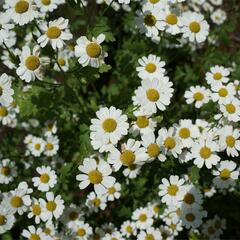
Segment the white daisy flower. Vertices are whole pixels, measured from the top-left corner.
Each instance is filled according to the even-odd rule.
[[[234,82],[234,86],[236,91],[239,96],[240,94],[240,81],[239,80],[235,80]]]
[[[75,225],[72,228],[73,234],[75,238],[75,239],[80,240],[88,240],[90,235],[93,233],[92,227],[89,224],[82,221],[77,221]]]
[[[147,229],[153,225],[153,216],[151,212],[148,208],[142,208],[142,207],[140,208],[135,210],[132,214],[132,220],[136,221],[136,227],[140,229]]]
[[[27,211],[31,203],[31,199],[29,194],[30,194],[34,191],[30,188],[29,188],[26,182],[20,182],[17,188],[16,189],[9,192],[5,195],[3,200],[3,204],[9,208],[12,213],[16,213],[16,212],[20,215]]]
[[[226,86],[220,83],[218,84],[214,84],[211,86],[211,90],[214,92],[211,95],[212,100],[215,102],[223,103],[226,98],[233,97],[236,93],[235,87],[234,87],[233,83],[230,83],[227,85]]]
[[[213,220],[214,226],[215,230],[216,228],[216,233],[217,235],[221,235],[226,228],[226,219],[221,218],[217,215],[215,215]]]
[[[1,106],[0,104],[0,122],[4,125],[10,126],[13,121],[16,117],[16,113],[15,113],[10,105],[8,106]]]
[[[204,21],[204,16],[201,14],[194,12],[186,12],[182,15],[181,20],[182,28],[181,30],[183,34],[183,37],[189,39],[190,42],[195,42],[200,43],[205,41],[209,33],[209,25],[205,19]]]
[[[240,119],[240,102],[237,98],[233,97],[231,98],[226,98],[222,104],[220,104],[220,111],[222,112],[223,116],[227,118],[229,121],[238,122]]]
[[[106,146],[110,144],[117,144],[117,142],[123,137],[121,136],[127,135],[128,131],[129,125],[127,122],[127,116],[123,114],[122,115],[122,111],[113,107],[107,108],[105,107],[100,109],[100,110],[96,112],[97,118],[91,120],[91,124],[90,128],[91,134],[90,133],[91,143],[92,145],[95,150],[99,149],[100,152],[104,151]]]
[[[43,49],[49,42],[54,50],[63,48],[65,41],[72,39],[72,34],[69,32],[68,27],[69,20],[61,17],[57,19],[48,23],[49,24],[45,23],[40,24],[40,28],[43,32],[43,36],[42,34],[38,39],[38,42]]]
[[[53,192],[47,192],[46,195],[46,200],[42,199],[39,199],[39,201],[42,207],[43,214],[43,218],[46,219],[50,220],[54,217],[57,219],[61,216],[65,207],[64,205],[64,201],[62,199],[60,195],[54,196]]]
[[[111,164],[113,164],[113,171],[117,171],[123,166],[130,168],[134,168],[135,165],[143,165],[146,161],[148,157],[146,153],[146,149],[142,147],[141,146],[141,142],[137,141],[133,139],[128,139],[127,143],[122,144],[121,149],[121,150],[116,149],[118,148],[112,147],[110,150],[109,156],[107,161]]]
[[[107,233],[102,239],[103,240],[113,240],[111,239],[118,240],[124,240],[124,239],[121,234],[120,232],[116,231],[115,231],[111,233]]]
[[[15,23],[20,25],[21,26],[26,24],[38,17],[38,12],[35,5],[33,0],[6,0],[6,3],[8,6],[7,12],[6,12],[9,16],[14,22]]]
[[[54,65],[54,70],[58,71],[59,72],[60,72],[62,68],[62,71],[67,72],[69,69],[69,62],[70,56],[71,58],[69,51],[67,50],[63,50],[65,51],[60,51],[58,54],[57,64],[56,62]],[[60,65],[61,69],[59,67]]]
[[[156,140],[155,134],[152,132],[150,131],[142,135],[142,145],[146,148],[149,159],[149,160],[153,160],[157,158],[159,160],[162,162],[164,162],[166,160],[166,156],[162,154],[161,153],[161,145],[159,141],[161,139],[157,138]]]
[[[32,155],[36,157],[38,157],[43,153],[45,146],[45,141],[41,138],[35,137],[34,136],[28,146],[29,150],[30,150]]]
[[[30,208],[30,211],[27,216],[29,217],[27,218],[33,218],[35,219],[35,223],[38,224],[39,224],[41,220],[45,221],[48,219],[44,219],[44,217],[42,215],[42,207],[37,199],[33,198],[32,201]]]
[[[124,222],[123,222],[121,226],[121,229],[120,230],[122,235],[128,238],[131,236],[136,236],[137,232],[136,226],[135,223],[128,220]]]
[[[149,240],[147,239],[156,240],[161,240],[162,238],[160,230],[155,229],[152,227],[150,227],[145,230],[146,231],[141,230],[139,234],[137,235],[137,239],[140,240],[147,240],[145,239]]]
[[[88,65],[92,67],[98,68],[99,67],[103,64],[104,64],[104,58],[108,56],[108,54],[103,50],[101,44],[104,42],[105,38],[105,34],[101,34],[96,38],[93,37],[91,41],[90,41],[84,36],[80,37],[77,41],[77,45],[75,47],[75,55],[78,59],[78,62],[84,67]]]
[[[35,0],[36,3],[38,8],[39,8],[41,13],[53,12],[56,8],[57,10],[58,5],[59,5],[65,2],[64,0],[63,1],[61,0]]]
[[[4,159],[0,161],[0,183],[3,184],[8,184],[14,180],[14,179],[17,175],[17,168],[15,162],[10,160],[11,159]]]
[[[219,6],[223,4],[223,0],[210,0],[211,3],[216,6]]]
[[[106,200],[106,195],[96,195],[95,192],[90,192],[87,197],[86,204],[86,205],[90,210],[92,212],[98,212],[100,208],[102,210],[104,210],[105,209],[107,205],[106,204],[107,198]]]
[[[147,79],[142,80],[141,85],[136,91],[135,89],[135,96],[132,97],[134,105],[139,106],[147,113],[150,114],[156,113],[158,109],[162,111],[166,110],[166,106],[170,105],[170,100],[173,94],[172,82],[169,81],[168,77],[162,77],[159,79],[154,78],[151,82],[149,79]]]
[[[31,50],[28,46],[24,46],[20,57],[20,62],[19,66],[16,71],[17,75],[23,80],[24,80],[28,83],[35,80],[35,78],[42,80],[43,78],[43,66],[49,63],[49,59],[46,57],[40,57],[40,49],[38,45],[37,45]]]
[[[49,221],[47,222],[46,222],[43,228],[43,232],[46,233],[44,234],[52,238],[56,237],[57,233],[56,232],[56,226],[53,226],[55,225],[51,222],[53,221]]]
[[[217,143],[212,139],[212,136],[206,135],[208,136],[203,136],[198,139],[192,146],[191,151],[188,156],[190,160],[191,159],[194,159],[194,163],[198,168],[202,168],[205,164],[208,169],[212,168],[212,166],[217,164],[220,160],[220,157],[215,153],[219,151],[219,147]]]
[[[154,8],[158,9],[159,11],[161,10],[165,10],[168,4],[168,0],[142,0],[141,3],[142,1],[142,5],[147,5]]]
[[[227,125],[226,125],[221,129],[219,131],[219,143],[221,147],[221,151],[226,150],[228,156],[230,156],[234,157],[239,156],[240,146],[240,131],[237,129],[233,129],[233,126]]]
[[[155,203],[150,203],[149,202],[148,207],[152,212],[154,218],[158,218],[160,214],[161,206],[159,202],[153,202]]]
[[[138,63],[141,65],[137,67],[136,70],[138,72],[138,76],[142,79],[148,79],[159,78],[159,77],[164,75],[166,71],[164,67],[166,65],[165,61],[161,61],[161,58],[155,55],[151,54],[150,55],[142,57],[143,58],[138,59]]]
[[[45,143],[45,147],[44,154],[49,157],[49,156],[53,156],[57,154],[59,147],[59,140],[57,136],[50,135],[46,138]]]
[[[28,230],[24,229],[22,233],[22,236],[28,239],[29,240],[34,240],[32,239],[41,240],[51,240],[52,238],[48,236],[43,232],[42,228],[35,228],[35,226],[31,225],[32,226],[28,226]]]
[[[44,136],[49,137],[47,136],[51,136],[57,133],[57,123],[55,122],[47,121],[45,124],[44,131],[43,129],[44,133]]]
[[[191,228],[195,229],[199,227],[202,223],[202,218],[205,218],[207,216],[207,212],[197,208],[185,208],[187,209],[182,209],[180,216],[182,223],[183,226],[188,229]]]
[[[212,13],[210,17],[213,22],[214,23],[218,25],[220,25],[224,23],[226,21],[227,17],[226,11],[225,11],[221,9],[218,9],[216,10]]]
[[[227,189],[235,185],[235,182],[238,178],[239,174],[239,170],[236,169],[237,166],[235,162],[225,160],[227,161],[222,161],[216,166],[217,170],[213,170],[213,175],[216,176],[213,180],[213,184],[218,188],[223,189]]]
[[[1,45],[6,42],[8,41],[9,35],[9,30],[11,30],[14,26],[14,25],[9,23],[9,19],[6,15],[6,13],[1,13],[0,16],[0,23],[1,27],[0,32],[0,45]]]
[[[38,177],[34,177],[32,178],[33,184],[39,191],[45,192],[49,191],[49,189],[54,187],[57,182],[57,177],[55,171],[53,170],[48,166],[44,166],[40,167],[37,167],[36,170],[39,175],[40,173],[40,176]]]
[[[13,214],[10,211],[9,213],[9,209],[3,204],[1,204],[0,207],[0,234],[2,234],[6,232],[12,228],[15,222],[15,218]]]
[[[104,194],[107,192],[107,188],[111,187],[115,182],[117,180],[113,177],[108,175],[112,174],[112,170],[109,164],[103,160],[99,160],[98,162],[94,159],[89,158],[85,158],[83,162],[83,164],[78,167],[79,171],[83,173],[77,175],[76,178],[80,182],[79,187],[80,189],[84,189],[90,184],[94,185],[94,189],[97,194],[100,195]]]
[[[230,73],[229,69],[225,68],[222,66],[217,65],[213,67],[211,67],[210,72],[207,72],[205,77],[207,81],[208,84],[211,85],[215,83],[219,83],[219,82],[223,83],[227,83],[229,81],[229,77]]]
[[[164,24],[160,21],[160,17],[159,10],[153,7],[148,5],[144,5],[141,11],[139,10],[137,10],[136,24],[140,31],[140,33],[143,33],[148,37],[158,36],[159,32],[159,30],[164,30]]]
[[[117,182],[115,183],[111,186],[107,188],[107,194],[106,192],[107,198],[107,200],[110,201],[114,201],[115,199],[119,199],[121,195],[120,190],[121,192],[121,184]]]
[[[130,4],[130,0],[119,0],[117,1],[121,4]]]
[[[159,196],[163,197],[162,198],[161,200],[162,202],[167,204],[168,205],[173,205],[177,203],[182,199],[184,192],[184,179],[179,178],[179,176],[177,176],[171,175],[168,181],[166,178],[163,178],[162,180],[162,184],[159,185]]]
[[[164,155],[173,155],[176,159],[180,153],[181,154],[183,146],[182,145],[180,138],[176,135],[176,131],[175,128],[171,127],[167,130],[166,128],[161,128],[158,132],[158,136],[157,141],[160,145],[161,150]]]

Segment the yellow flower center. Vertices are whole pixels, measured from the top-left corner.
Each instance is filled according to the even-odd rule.
[[[156,24],[156,20],[155,16],[154,16],[150,14],[146,15],[144,19],[144,23],[148,26],[152,27],[153,26]]]
[[[172,230],[175,230],[176,228],[176,224],[171,223],[169,226]]]
[[[139,128],[146,128],[149,124],[149,119],[147,117],[143,116],[138,116],[140,117],[137,117],[136,123]]]
[[[69,219],[72,221],[74,221],[78,219],[79,214],[77,212],[73,211],[69,213]]]
[[[43,183],[48,183],[50,179],[49,175],[46,173],[42,174],[40,177],[40,181]]]
[[[32,233],[29,240],[40,240],[41,239],[39,235],[34,233],[33,235]]]
[[[168,186],[167,190],[168,194],[172,196],[176,196],[177,193],[179,189],[178,186],[173,184],[173,185]]]
[[[193,213],[188,213],[185,217],[187,221],[192,222],[195,220],[195,215],[191,214]]]
[[[145,70],[150,73],[154,73],[155,72],[157,68],[155,64],[153,63],[149,63],[145,66]]]
[[[146,95],[149,101],[154,102],[158,101],[160,97],[160,96],[159,92],[155,89],[148,89],[146,93]]]
[[[96,170],[93,170],[89,172],[88,175],[88,176],[90,183],[94,184],[98,184],[102,182],[103,178],[102,173],[100,171]]]
[[[81,228],[80,227],[77,231],[77,235],[81,237],[85,236],[86,234],[86,233],[85,229]]]
[[[225,141],[226,141],[227,146],[232,148],[233,147],[235,146],[235,141],[236,141],[234,137],[230,135],[231,136],[227,136]]]
[[[177,14],[170,14],[166,17],[165,21],[170,25],[173,25],[177,24],[178,20],[177,16],[175,15]]]
[[[11,172],[11,169],[8,167],[2,167],[1,169],[1,173],[5,176],[9,176]]]
[[[46,207],[48,211],[52,212],[56,209],[57,205],[54,201],[49,201],[48,203],[47,201]]]
[[[181,128],[179,132],[179,136],[184,139],[186,139],[190,137],[190,130],[187,128]]]
[[[214,80],[218,80],[217,81],[221,79],[222,78],[222,74],[218,72],[216,73],[214,73],[213,76]]]
[[[32,212],[33,214],[38,216],[39,215],[41,214],[41,208],[39,204],[35,204],[33,205],[32,206]]]
[[[115,187],[111,187],[109,188],[108,189],[108,193],[110,194],[114,194],[116,191]]]
[[[51,233],[51,229],[50,229],[46,227],[43,232],[48,235],[52,234]]]
[[[41,0],[42,4],[47,6],[50,5],[51,1],[52,0]]]
[[[41,146],[38,142],[37,145],[36,143],[34,147],[36,150],[40,150]]]
[[[16,101],[13,101],[11,104],[12,107],[15,108],[17,107],[17,105]]]
[[[193,96],[193,97],[196,101],[200,101],[203,100],[204,96],[201,92],[196,92]]]
[[[154,236],[151,234],[146,234],[145,239],[146,240],[155,240]]]
[[[218,93],[220,97],[226,97],[228,94],[228,90],[226,88],[223,88],[219,89]]]
[[[194,21],[195,22],[191,22],[189,26],[191,32],[196,33],[200,32],[201,28],[200,24],[198,22]]]
[[[13,196],[10,203],[11,203],[12,207],[17,208],[21,207],[23,205],[23,201],[21,197],[17,196]]]
[[[153,209],[154,212],[158,214],[160,211],[160,206],[159,205],[155,205]]]
[[[102,51],[102,49],[100,45],[94,42],[89,43],[86,47],[86,51],[88,56],[92,58],[97,58],[101,55]]]
[[[117,123],[115,119],[109,118],[103,121],[105,122],[102,123],[102,127],[106,133],[107,132],[110,133],[115,131],[117,127]]]
[[[161,0],[149,0],[150,3],[155,4],[159,2]]]
[[[236,107],[232,104],[227,104],[225,105],[226,111],[230,114],[232,114],[236,112]]]
[[[40,62],[39,58],[33,55],[32,55],[28,57],[27,58],[25,61],[25,65],[27,68],[28,69],[32,71],[37,70],[35,69],[39,68],[40,64]]]
[[[174,138],[172,137],[167,137],[164,142],[164,146],[169,149],[173,149],[176,145],[176,142]]]
[[[195,198],[193,194],[189,193],[187,193],[184,197],[184,199],[183,199],[185,203],[189,204],[193,204],[195,202]]]
[[[120,157],[120,159],[123,164],[124,165],[129,167],[132,166],[135,160],[135,154],[130,150],[126,150],[124,151],[123,151]]]
[[[131,227],[129,224],[126,228],[127,233],[131,234],[133,231],[132,227]]]
[[[49,27],[46,33],[47,37],[51,39],[57,39],[61,34],[61,29],[59,27],[53,26],[51,27]]]
[[[6,220],[7,220],[5,216],[4,215],[0,215],[0,226],[5,225],[6,224]]]
[[[226,180],[230,178],[231,173],[228,169],[224,169],[220,172],[220,176],[222,180]]]
[[[91,200],[91,201],[94,206],[99,207],[101,203],[101,200],[99,198],[95,198]]]
[[[59,58],[58,60],[58,64],[61,66],[65,66],[66,62],[64,58]]]
[[[50,151],[53,150],[54,147],[52,143],[47,143],[45,146],[46,150]]]
[[[21,14],[27,12],[29,8],[29,4],[28,2],[24,0],[21,0],[17,2],[15,6],[15,11],[16,13]]]
[[[147,152],[150,157],[157,157],[159,155],[160,151],[160,147],[155,143],[151,144],[147,147]]]
[[[212,153],[210,148],[206,147],[203,147],[201,148],[199,153],[202,158],[206,160],[207,159],[211,156]]]
[[[139,219],[138,217],[139,221],[144,222],[147,220],[147,215],[145,214],[140,214]]]
[[[0,106],[0,117],[4,117],[8,115],[8,109],[7,111],[6,107]]]

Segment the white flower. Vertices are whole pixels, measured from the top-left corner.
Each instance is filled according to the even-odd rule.
[[[240,102],[237,98],[233,97],[232,98],[228,98],[224,100],[222,104],[220,104],[220,111],[222,112],[224,117],[226,117],[229,121],[238,122],[240,119]]]
[[[226,20],[227,19],[227,15],[225,11],[221,9],[218,9],[214,11],[211,15],[211,19],[215,24],[219,25],[223,24]]]
[[[161,58],[155,55],[151,54],[150,55],[142,57],[143,58],[138,59],[138,63],[141,65],[136,68],[138,75],[141,79],[150,79],[157,78],[160,76],[164,75],[165,71],[166,71],[164,67],[166,63],[163,61],[161,61]]]
[[[9,208],[12,213],[16,213],[16,212],[20,215],[21,215],[28,210],[28,206],[30,206],[31,202],[30,195],[28,194],[32,193],[32,189],[30,188],[28,188],[28,186],[26,182],[20,182],[17,188],[16,189],[9,192],[4,196],[3,203],[4,204]]]
[[[34,177],[32,178],[33,184],[39,191],[45,192],[49,191],[49,189],[54,187],[57,182],[57,177],[55,171],[53,170],[48,166],[43,166],[41,167],[37,167],[36,170],[39,175],[40,173],[40,176],[38,177]]]
[[[145,230],[146,231],[141,230],[137,237],[138,240],[147,240],[145,239],[149,240],[147,239],[156,240],[161,240],[162,238],[160,230],[155,229],[152,227],[150,227]]]
[[[45,219],[42,213],[42,207],[37,199],[33,198],[32,201],[32,203],[30,207],[30,211],[27,216],[29,217],[27,218],[33,218],[34,216],[35,220],[35,223],[38,224],[39,224],[41,220],[45,221],[48,219]]]
[[[107,233],[102,239],[103,240],[113,240],[111,239],[118,240],[124,240],[124,239],[121,234],[120,232],[116,231],[115,231],[111,233]]]
[[[1,106],[0,104],[0,122],[4,125],[10,126],[11,124],[14,120],[16,118],[16,114],[13,109],[11,105],[7,106]]]
[[[161,200],[162,202],[167,204],[168,205],[173,205],[177,203],[182,199],[184,192],[184,179],[180,179],[179,176],[173,175],[171,175],[168,181],[166,178],[163,178],[162,180],[162,184],[159,185],[159,196],[163,197],[162,198]]]
[[[22,236],[30,240],[34,239],[41,240],[49,240],[53,239],[51,238],[45,234],[41,228],[35,228],[35,226],[31,225],[32,226],[28,226],[28,230],[24,229],[22,233]]]
[[[32,155],[36,157],[39,157],[44,150],[45,146],[45,141],[41,138],[35,137],[34,136],[28,146],[29,150],[30,150]]]
[[[76,180],[80,181],[79,188],[82,189],[86,188],[89,184],[90,184],[94,185],[94,189],[97,194],[100,195],[104,194],[107,192],[107,188],[111,187],[115,182],[117,180],[113,177],[108,175],[112,174],[112,170],[109,164],[103,160],[99,160],[99,162],[98,162],[94,159],[89,158],[85,158],[82,166],[81,164],[78,168],[82,173],[76,176]]]
[[[64,209],[64,202],[61,197],[60,195],[54,196],[53,192],[47,192],[46,195],[46,199],[48,200],[40,199],[39,198],[40,205],[41,203],[43,214],[43,218],[49,220],[51,220],[54,216],[57,220],[62,214]]]
[[[0,16],[0,27],[1,25],[0,32],[0,45],[2,45],[4,41],[5,45],[8,40],[9,36],[9,30],[11,30],[14,26],[14,25],[9,23],[9,19],[6,13],[1,13]]]
[[[236,94],[236,90],[232,82],[227,85],[226,86],[220,83],[218,84],[212,84],[211,89],[214,92],[211,95],[212,100],[215,102],[223,103],[226,98],[232,97]]]
[[[41,30],[43,31],[43,35],[42,35],[38,38],[38,42],[42,48],[46,46],[49,41],[51,45],[54,50],[63,48],[65,41],[72,39],[72,35],[69,31],[67,27],[68,27],[68,24],[69,20],[61,17],[56,20],[52,21],[51,20],[48,24],[46,23],[42,23],[40,26]]]
[[[135,236],[137,232],[136,226],[135,223],[128,220],[124,222],[123,222],[121,226],[121,230],[120,230],[123,236],[125,236],[129,238],[131,236]]]
[[[211,3],[216,6],[219,6],[223,4],[223,0],[210,0]]]
[[[146,151],[148,155],[150,160],[152,160],[156,159],[156,158],[162,162],[164,162],[166,160],[166,156],[162,154],[161,153],[161,145],[159,141],[161,139],[156,139],[155,134],[152,132],[150,131],[142,135],[142,144],[146,149],[148,151]]]
[[[78,62],[84,67],[88,65],[92,67],[93,67],[97,68],[103,64],[104,64],[104,58],[108,55],[102,48],[101,43],[103,43],[105,39],[105,35],[104,34],[100,34],[97,38],[92,38],[91,42],[84,36],[80,37],[77,41],[77,45],[75,47],[75,55],[78,59]]]
[[[149,79],[147,79],[142,80],[141,85],[136,91],[135,89],[135,96],[132,97],[134,105],[139,106],[147,113],[151,114],[156,113],[158,109],[162,111],[166,110],[166,106],[170,105],[170,100],[173,94],[172,82],[169,81],[168,77],[162,77],[159,79],[154,78],[151,82]]]
[[[217,168],[217,170],[213,170],[213,175],[217,176],[213,179],[213,184],[218,188],[223,189],[227,189],[235,185],[235,180],[237,180],[239,175],[239,170],[236,169],[237,166],[235,162],[225,160],[227,161],[222,161],[216,166]]]
[[[11,86],[12,82],[10,77],[6,74],[5,73],[0,76],[0,104],[4,106],[8,106],[9,105],[13,102],[13,98],[12,96],[14,93],[14,91]]]
[[[90,235],[93,233],[92,228],[89,224],[82,221],[77,221],[75,225],[72,228],[73,234],[74,232],[75,239],[80,240],[88,240]]]
[[[207,81],[208,84],[212,85],[214,83],[219,83],[217,82],[226,83],[229,81],[229,77],[230,73],[229,69],[225,68],[222,66],[217,65],[213,67],[211,67],[210,72],[207,72],[205,77]]]
[[[10,211],[9,213],[9,209],[3,204],[1,204],[0,207],[0,234],[2,234],[6,232],[12,228],[15,222],[15,218],[13,214]]]
[[[148,37],[158,36],[159,32],[159,30],[164,30],[164,25],[160,20],[160,15],[158,9],[148,5],[145,5],[142,7],[142,11],[137,10],[137,14],[136,21],[137,27],[139,28],[140,32],[146,34],[147,38]]]
[[[219,141],[221,148],[221,150],[225,150],[226,148],[227,155],[230,156],[234,157],[239,156],[238,150],[239,152],[240,150],[240,138],[239,140],[240,135],[240,131],[237,129],[233,129],[233,126],[227,125],[226,125],[221,129],[219,131]]]
[[[20,25],[21,26],[26,24],[32,21],[33,19],[38,17],[38,12],[35,5],[33,0],[6,0],[6,2],[8,6],[7,12],[6,12],[8,15],[15,23]]]
[[[128,139],[127,143],[122,144],[121,149],[122,150],[118,150],[118,149],[114,147],[110,148],[110,152],[108,158],[108,162],[113,165],[113,171],[117,171],[123,166],[130,168],[134,168],[135,165],[143,165],[146,161],[148,157],[146,153],[146,149],[142,147],[141,146],[141,142],[137,141],[133,139]]]
[[[100,109],[100,110],[96,112],[97,118],[91,120],[91,124],[90,128],[91,132],[90,136],[92,145],[95,150],[100,149],[100,152],[104,151],[107,145],[111,144],[115,144],[121,139],[123,135],[127,135],[128,131],[129,124],[127,122],[127,116],[123,114],[122,115],[122,111],[113,107],[107,108],[105,107]]]
[[[208,169],[212,168],[212,166],[217,164],[220,160],[220,157],[215,153],[219,151],[219,147],[217,143],[213,140],[212,136],[207,135],[207,136],[200,137],[192,146],[192,147],[190,151],[192,152],[188,154],[189,159],[194,159],[194,163],[198,168],[202,168],[205,164]]]
[[[56,155],[57,152],[59,148],[59,140],[57,136],[49,135],[45,141],[45,147],[44,154],[47,156],[52,156]]]
[[[140,209],[136,209],[132,214],[132,220],[135,220],[136,222],[136,227],[140,229],[146,229],[153,225],[153,216],[151,212],[148,208],[138,208]]]
[[[14,179],[17,175],[17,170],[15,162],[10,160],[11,159],[4,159],[0,161],[0,183],[3,184],[7,184],[13,181]]]
[[[173,155],[176,159],[180,153],[181,154],[183,146],[182,145],[180,138],[177,136],[176,137],[176,132],[175,128],[171,127],[167,130],[166,128],[161,128],[158,132],[158,136],[157,141],[160,145],[161,150],[164,155]]]
[[[107,188],[107,194],[106,192],[107,198],[107,200],[110,201],[114,201],[115,199],[119,199],[121,194],[120,192],[121,190],[121,184],[117,182],[115,183],[111,186]]]
[[[117,1],[121,4],[129,4],[130,2],[130,0],[119,0]]]
[[[67,50],[63,50],[65,51],[60,51],[58,54],[58,58],[57,63],[54,64],[54,70],[58,71],[59,73],[61,70],[61,69],[65,72],[67,72],[69,68],[69,60],[71,56],[69,51]],[[60,69],[59,67],[60,65]]]
[[[195,42],[200,43],[205,41],[209,33],[209,26],[206,20],[204,20],[204,16],[201,14],[194,12],[186,12],[182,15],[181,20],[181,24],[183,25],[181,30],[184,38],[188,38],[190,42]]]
[[[95,192],[90,192],[87,197],[87,199],[86,204],[88,208],[89,208],[91,212],[98,212],[100,208],[102,210],[104,210],[105,209],[107,205],[106,204],[107,198],[106,200],[106,195],[96,195]]]
[[[38,8],[40,8],[40,10],[42,13],[53,12],[58,6],[59,5],[63,3],[64,3],[65,0],[35,0],[36,3]]]

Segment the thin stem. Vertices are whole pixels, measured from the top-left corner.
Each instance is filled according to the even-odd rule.
[[[106,7],[101,16],[104,16],[105,14],[111,6],[114,1],[115,0],[110,1],[112,2],[107,6],[107,9]]]
[[[5,48],[8,52],[10,56],[13,60],[18,62],[19,60],[11,51],[5,43],[4,41],[3,44]]]

